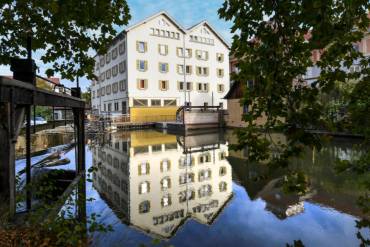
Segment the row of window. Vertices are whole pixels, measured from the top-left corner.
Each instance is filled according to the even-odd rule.
[[[192,56],[192,49],[190,48],[176,47],[176,55],[181,58],[191,58]],[[200,50],[199,49],[195,50],[195,56],[198,60],[202,60],[207,61],[209,58],[209,52],[204,50]],[[147,42],[141,41],[137,41],[136,44],[136,48],[137,52],[141,53],[145,53],[148,51],[148,47]],[[163,56],[167,56],[169,53],[169,49],[168,45],[164,44],[158,44],[158,53]],[[224,54],[222,53],[216,53],[216,61],[220,62],[221,64],[224,60]]]
[[[181,203],[188,201],[193,200],[196,198],[196,194],[194,190],[195,189],[189,189],[179,193],[178,201]],[[198,190],[198,197],[201,198],[212,195],[212,186],[209,184],[205,184],[207,185],[202,185]],[[150,212],[150,201],[146,200],[139,204],[139,213],[142,213],[141,214]],[[172,198],[171,194],[165,194],[161,199],[161,205],[162,207],[166,207],[172,205]],[[139,186],[139,190],[140,194],[150,193],[150,183],[146,181],[146,182],[141,183]],[[219,191],[224,193],[227,189],[227,183],[225,182],[220,182],[219,185]]]
[[[184,82],[180,81],[177,82],[177,87],[178,91],[184,91],[184,90],[188,91],[192,91],[193,89],[193,82],[186,82],[186,86]],[[209,92],[209,83],[203,83],[200,82],[196,83],[196,89],[198,92],[205,93]],[[158,86],[159,90],[166,91],[170,89],[170,85],[168,80],[159,80],[158,82]],[[148,80],[146,79],[137,79],[137,88],[141,90],[146,90],[148,87]],[[217,84],[217,91],[218,93],[222,93],[226,90],[224,84]]]
[[[188,76],[192,74],[193,66],[191,65],[186,65],[184,71],[184,65],[182,64],[177,64],[176,66],[176,70],[178,74],[183,75],[185,70],[185,72]],[[148,61],[146,60],[137,60],[136,63],[136,67],[138,71],[142,72],[146,72],[148,69]],[[209,74],[209,68],[207,67],[195,66],[195,69],[196,75],[201,76],[208,76]],[[159,62],[158,65],[158,71],[162,73],[168,73],[169,71],[169,64],[164,62]],[[224,77],[224,69],[218,68],[217,67],[216,72],[217,77],[221,78]]]
[[[108,69],[104,72],[100,74],[99,79],[96,83],[103,82],[105,81],[106,78],[107,80],[110,79],[112,77],[116,77],[118,74],[118,72],[122,74],[126,72],[127,66],[126,61],[123,61],[118,64],[117,64],[111,68]]]
[[[119,93],[117,92],[121,91],[125,91],[127,88],[127,84],[126,80],[122,80],[118,82],[117,82],[104,86],[103,86],[96,91],[96,97],[98,98],[102,96]],[[95,90],[92,90],[92,98],[95,98]]]
[[[179,40],[180,38],[180,33],[178,32],[171,31],[155,28],[151,28],[151,35],[155,36],[168,38],[175,39]]]
[[[188,157],[183,157],[179,159],[178,164],[180,168],[183,168],[187,166],[191,166],[195,164],[195,159],[194,157],[186,156]],[[140,175],[148,175],[150,172],[150,163],[146,161],[139,164],[138,173]],[[163,172],[169,172],[171,169],[171,161],[167,159],[165,159],[160,162],[160,171]],[[207,154],[202,154],[198,156],[198,164],[200,164],[212,162],[211,154],[209,153]],[[219,160],[223,160],[226,158],[226,154],[224,152],[220,152],[219,155]],[[226,167],[221,167],[220,170],[220,176],[222,176],[226,174]],[[161,151],[161,145],[157,145],[158,149],[154,144],[152,147],[152,151],[156,150]]]
[[[210,45],[214,45],[214,39],[198,36],[194,35],[190,35],[190,41],[192,42],[205,44]]]
[[[107,52],[105,55],[106,56],[102,55],[99,57],[99,62],[96,63],[96,70],[100,69],[99,68],[99,66],[102,67],[106,64],[108,64],[111,62],[109,61],[115,60],[118,56],[118,52],[121,56],[122,55],[125,53],[125,41],[119,43],[118,47],[113,48],[112,50]]]

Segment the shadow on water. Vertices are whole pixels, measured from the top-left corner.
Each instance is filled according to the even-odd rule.
[[[197,134],[184,137],[168,134],[153,130],[114,133],[94,136],[87,140],[86,155],[87,168],[93,171],[86,183],[86,197],[95,199],[86,201],[86,212],[88,217],[98,215],[97,223],[111,226],[113,231],[91,233],[92,246],[138,246],[142,244],[146,246],[157,245],[194,246],[358,246],[360,242],[356,235],[358,231],[356,221],[366,217],[356,203],[357,198],[362,192],[361,181],[370,178],[347,173],[338,175],[334,170],[334,162],[336,158],[347,159],[358,155],[353,146],[353,141],[335,139],[324,147],[320,153],[307,150],[303,158],[292,161],[292,166],[304,170],[310,180],[310,191],[302,195],[285,193],[280,185],[285,170],[269,169],[265,164],[250,164],[246,158],[247,150],[235,151],[229,150],[229,145],[237,140],[230,132],[220,133]],[[72,162],[63,168],[69,169],[74,163],[74,150],[62,154]],[[370,237],[369,228],[360,231],[366,238]],[[33,158],[37,160],[42,159],[42,155]],[[18,160],[18,165],[22,166],[22,161]]]

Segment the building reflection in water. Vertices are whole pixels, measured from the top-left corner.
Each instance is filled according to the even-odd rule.
[[[118,215],[124,223],[148,233],[153,236],[163,238],[169,238],[184,224],[187,219],[191,218],[203,224],[212,224],[232,197],[232,169],[226,158],[228,154],[228,146],[219,133],[188,136],[186,137],[166,134],[155,131],[136,131],[111,134],[96,140],[92,146],[93,156],[93,166],[97,168],[93,175],[93,185],[102,197]]]

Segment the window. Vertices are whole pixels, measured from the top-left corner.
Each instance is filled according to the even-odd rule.
[[[220,53],[217,53],[216,56],[218,62],[223,62],[224,60],[224,54]]]
[[[139,186],[139,194],[145,194],[150,192],[150,183],[147,181],[140,183]]]
[[[227,169],[226,171],[226,167],[220,167],[219,171],[219,175],[222,176],[226,175]]]
[[[217,76],[219,77],[223,77],[224,75],[224,70],[222,69],[217,69]]]
[[[145,175],[149,174],[150,170],[150,167],[149,162],[143,162],[139,164],[138,171],[139,175]]]
[[[196,50],[196,58],[200,60],[208,60],[208,55],[209,57],[208,51],[200,50]]]
[[[245,104],[243,106],[243,114],[247,114],[248,112],[248,106],[249,105]]]
[[[105,87],[101,88],[101,96],[104,96],[105,94]]]
[[[164,106],[176,106],[177,104],[176,99],[172,99],[174,100],[164,100]]]
[[[148,67],[147,61],[143,60],[137,60],[137,70],[144,72],[147,71],[147,65]]]
[[[179,202],[181,203],[195,199],[195,194],[194,190],[189,189],[191,190],[186,190],[179,193]]]
[[[121,80],[119,83],[119,90],[122,91],[126,90],[126,80]]]
[[[219,155],[219,160],[225,160],[226,156],[226,154],[223,150],[223,152],[220,152]]]
[[[112,67],[112,73],[113,77],[117,76],[118,72],[118,65],[116,65]]]
[[[111,94],[111,85],[107,85],[106,88],[106,94],[109,95]]]
[[[111,54],[112,53],[108,52],[105,57],[106,61],[106,65],[107,64],[110,62],[111,58]]]
[[[199,197],[201,198],[206,196],[210,196],[212,193],[212,186],[208,184],[209,185],[205,185],[201,186],[201,187],[198,192]]]
[[[207,180],[211,178],[211,170],[209,169],[205,170],[201,170],[198,175],[198,181],[201,182],[205,180]]]
[[[225,182],[220,182],[219,185],[219,191],[222,192],[226,191],[227,189],[227,183]]]
[[[108,112],[111,112],[112,108],[112,104],[110,103],[108,103]]]
[[[184,72],[184,66],[179,64],[177,66],[177,70],[178,74],[183,74]]]
[[[159,89],[162,90],[168,90],[168,81],[164,80],[160,80],[159,83]]]
[[[191,91],[192,89],[192,82],[187,82],[186,85],[186,89],[187,91]]]
[[[179,178],[179,181],[180,185],[188,183],[194,182],[194,173],[183,173],[185,174],[181,174]]]
[[[208,83],[197,83],[197,89],[199,92],[203,92],[204,93],[208,92],[209,88]]]
[[[179,166],[180,168],[191,167],[193,164],[194,166],[194,158],[190,156],[185,156],[187,157],[181,157],[179,160]]]
[[[184,82],[180,81],[178,83],[178,89],[179,91],[183,91],[184,89]]]
[[[159,71],[162,73],[167,73],[168,71],[168,66],[169,68],[168,63],[161,63],[160,61],[159,66]]]
[[[161,180],[161,189],[163,190],[167,190],[165,189],[171,188],[171,179],[168,177],[164,178]]]
[[[160,164],[160,168],[161,172],[166,172],[170,171],[170,169],[171,165],[170,160],[166,159],[164,160],[162,160]]]
[[[159,99],[152,99],[151,102],[151,106],[161,106],[161,100]]]
[[[148,106],[148,100],[144,99],[133,99],[133,106]]]
[[[147,80],[145,79],[138,79],[137,81],[137,85],[138,89],[139,89],[143,90],[147,88]]]
[[[183,57],[184,56],[183,52],[183,48],[179,47],[178,46],[176,52],[177,50],[177,56],[179,57]]]
[[[119,111],[119,104],[120,103],[116,102],[114,104],[114,111]]]
[[[208,67],[198,67],[197,65],[196,70],[196,74],[199,76],[208,76],[209,72]]]
[[[166,56],[168,53],[168,45],[160,44],[158,46],[158,51],[160,55]]]
[[[104,82],[105,78],[105,73],[104,72],[100,74],[100,76],[99,80],[102,82]]]
[[[188,48],[186,48],[185,51],[185,57],[187,58],[191,58],[192,56],[192,49]]]
[[[120,73],[124,73],[126,70],[126,61],[122,61],[124,62],[120,62],[119,65],[119,71]]]
[[[137,41],[136,46],[137,51],[141,53],[145,53],[147,50],[147,43],[142,41]]]
[[[100,56],[100,67],[103,67],[105,64],[105,56],[103,55],[104,56]]]
[[[123,40],[123,42],[119,44],[119,54],[121,54],[121,55],[125,53],[125,43]]]
[[[112,84],[112,91],[114,94],[118,92],[118,82],[116,82]]]
[[[166,207],[171,205],[172,204],[171,200],[171,196],[168,194],[169,195],[164,195],[166,196],[162,197],[161,202],[162,207]]]
[[[222,84],[218,84],[217,87],[217,91],[220,93],[224,92],[224,85]]]
[[[140,203],[139,206],[139,213],[141,214],[148,213],[150,210],[150,202],[148,201],[144,201]]]
[[[118,53],[117,52],[117,48],[114,48],[112,51],[112,60],[115,60],[117,57]]]
[[[107,80],[111,78],[111,69],[108,69],[106,72],[106,78]]]
[[[190,75],[192,72],[192,66],[190,65],[186,65],[186,74]]]

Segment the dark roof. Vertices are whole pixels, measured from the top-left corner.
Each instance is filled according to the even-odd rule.
[[[235,81],[230,88],[228,92],[225,96],[224,99],[239,99],[243,97],[244,93],[244,89],[245,85],[239,81]]]

